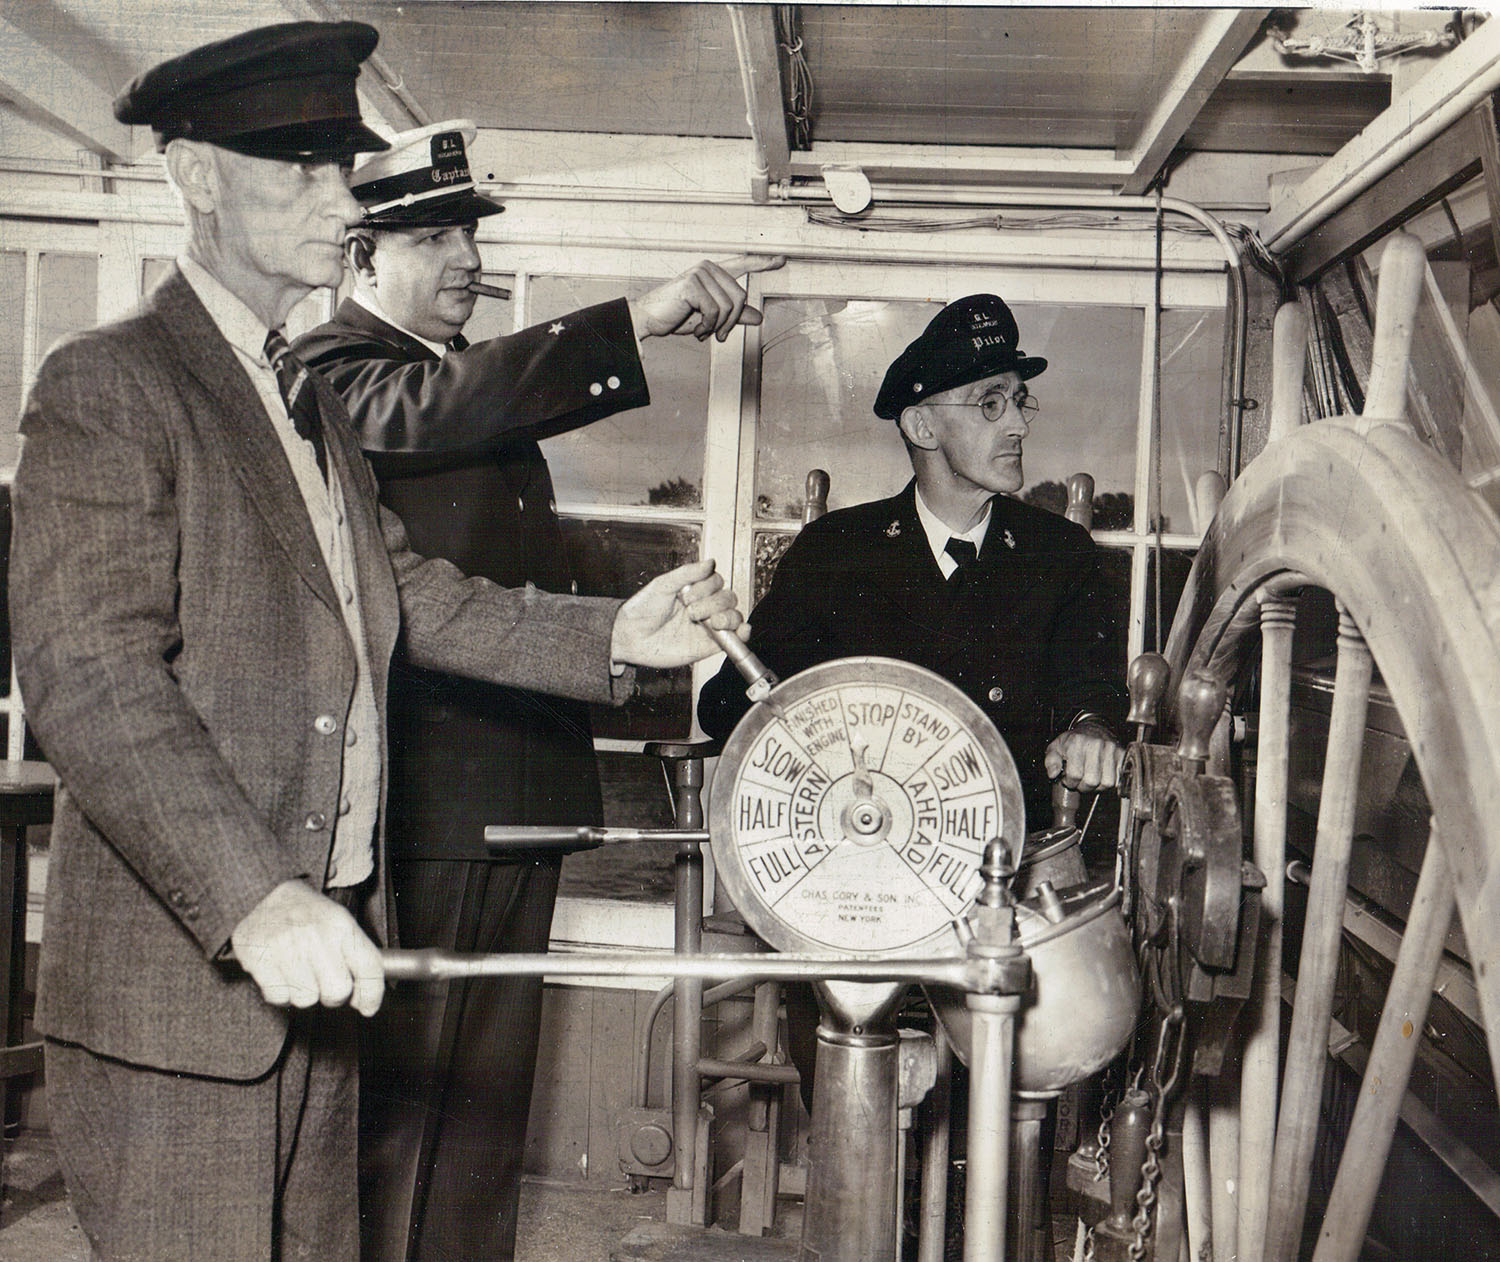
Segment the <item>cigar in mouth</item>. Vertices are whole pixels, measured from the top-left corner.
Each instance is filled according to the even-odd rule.
[[[511,299],[511,289],[489,285],[477,281],[469,283],[466,287],[469,291],[480,296],[501,299]]]

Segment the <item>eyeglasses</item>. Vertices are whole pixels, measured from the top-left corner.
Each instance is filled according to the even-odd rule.
[[[1024,387],[1012,395],[997,393],[986,394],[978,403],[951,403],[947,406],[978,408],[986,422],[995,423],[1005,416],[1008,406],[1016,410],[1024,423],[1030,425],[1039,411],[1039,403]]]

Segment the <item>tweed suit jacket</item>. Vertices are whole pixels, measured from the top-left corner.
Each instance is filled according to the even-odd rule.
[[[859,655],[891,656],[930,669],[960,687],[994,722],[1014,757],[1026,799],[1027,818],[1039,827],[1050,817],[1050,788],[1042,762],[1046,746],[1079,711],[1092,711],[1114,723],[1124,716],[1123,668],[1108,624],[1097,550],[1086,530],[1056,515],[1003,494],[991,500],[991,519],[973,571],[956,589],[943,578],[916,512],[914,480],[897,496],[829,513],[802,529],[778,565],[771,587],[752,613],[750,647],[783,679],[826,660]],[[743,680],[728,662],[700,693],[699,722],[714,737],[725,738],[748,707]]]
[[[380,486],[381,502],[400,516],[415,549],[507,586],[532,583],[548,592],[576,591],[547,464],[538,440],[650,402],[627,303],[621,300],[600,304],[504,337],[486,339],[441,356],[351,299],[341,303],[333,319],[297,339],[295,350],[340,392]],[[588,708],[578,703],[425,671],[398,654],[391,678],[389,834],[393,858],[467,858],[485,823],[588,823],[602,820],[602,804]]]
[[[11,605],[16,664],[32,727],[61,781],[53,829],[36,1026],[46,1034],[131,1063],[224,1078],[252,1078],[271,1068],[285,1040],[286,1012],[263,1003],[253,982],[223,956],[234,926],[277,884],[298,876],[322,886],[337,809],[344,729],[355,686],[356,654],[289,463],[252,382],[176,268],[129,318],[65,341],[46,358],[23,415],[24,450],[14,489]],[[400,520],[378,506],[375,486],[337,396],[315,375],[332,470],[344,488],[374,693],[384,726],[388,664],[400,629],[413,659],[436,668],[591,700],[614,700],[634,682],[609,676],[609,641],[618,603],[503,589],[411,552]],[[377,891],[368,913],[379,937],[388,925],[384,847],[377,838]]]

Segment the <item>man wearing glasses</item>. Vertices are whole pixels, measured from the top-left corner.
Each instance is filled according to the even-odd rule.
[[[1022,446],[1038,407],[1026,383],[1044,371],[1048,361],[1022,353],[1014,315],[999,296],[976,293],[947,305],[889,367],[874,404],[875,415],[897,422],[916,476],[897,496],[833,512],[803,529],[780,562],[773,583],[752,616],[751,648],[782,678],[833,658],[861,655],[891,656],[928,668],[958,686],[994,721],[1015,759],[1033,828],[1050,818],[1049,776],[1086,792],[1114,784],[1122,753],[1110,725],[1124,714],[1120,664],[1111,659],[1096,549],[1087,530],[1013,497],[1023,484]],[[704,730],[725,738],[748,707],[739,673],[728,663],[702,690],[697,711]]]

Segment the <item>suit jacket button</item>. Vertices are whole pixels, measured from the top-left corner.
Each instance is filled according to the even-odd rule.
[[[326,827],[327,823],[326,816],[321,812],[314,811],[307,815],[304,822],[304,826],[307,831],[319,831]]]
[[[337,722],[333,716],[327,714],[323,714],[316,717],[313,723],[314,730],[318,733],[324,735],[332,735],[337,729]]]
[[[1004,692],[1002,688],[998,685],[990,688],[987,695],[990,702],[997,703],[1003,700]]]

